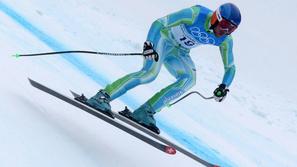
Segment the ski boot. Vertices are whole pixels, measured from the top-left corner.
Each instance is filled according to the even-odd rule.
[[[102,89],[103,90],[99,90],[99,92],[94,96],[87,100],[86,103],[90,106],[96,109],[113,118],[114,118],[113,114],[111,110],[110,101],[110,97],[106,92],[106,91]]]
[[[154,111],[153,110],[150,105],[146,104],[143,105],[132,113],[127,107],[126,107],[124,111],[119,112],[119,114],[132,120],[137,123],[154,132],[155,133],[160,134],[160,130],[159,129],[156,125],[156,122],[153,116],[156,112]]]

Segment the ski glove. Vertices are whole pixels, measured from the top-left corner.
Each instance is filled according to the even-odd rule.
[[[153,45],[150,41],[145,41],[143,47],[143,55],[144,57],[149,59],[153,59],[157,62],[159,59],[158,53],[154,50]]]
[[[218,102],[222,102],[225,98],[229,89],[227,89],[225,84],[220,84],[218,88],[215,89],[213,93],[214,93],[214,99]]]

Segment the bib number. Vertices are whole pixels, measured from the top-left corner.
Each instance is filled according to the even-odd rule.
[[[172,34],[177,43],[181,45],[182,47],[190,49],[195,47],[199,44],[195,41],[195,39],[190,37],[185,31],[187,31],[181,26],[175,26],[177,27],[172,27],[171,32],[172,30]]]
[[[191,47],[195,45],[195,42],[190,39],[186,37],[181,37],[183,38],[178,39],[186,45],[186,46]]]

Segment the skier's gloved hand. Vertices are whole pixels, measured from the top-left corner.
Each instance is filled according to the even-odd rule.
[[[143,55],[144,57],[149,59],[153,59],[157,62],[159,59],[158,53],[154,50],[153,45],[150,41],[145,41],[143,47]]]
[[[220,84],[218,88],[215,89],[213,93],[214,93],[214,99],[218,102],[222,102],[225,98],[229,89],[227,89],[225,84]]]

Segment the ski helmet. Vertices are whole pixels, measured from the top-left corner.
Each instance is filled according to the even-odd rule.
[[[238,7],[231,3],[226,3],[222,5],[213,13],[213,14],[211,18],[211,29],[221,24],[222,27],[223,25],[225,29],[227,28],[229,29],[229,33],[228,34],[232,33],[239,25],[241,21],[241,15],[240,11]],[[231,23],[229,26],[226,24]]]

